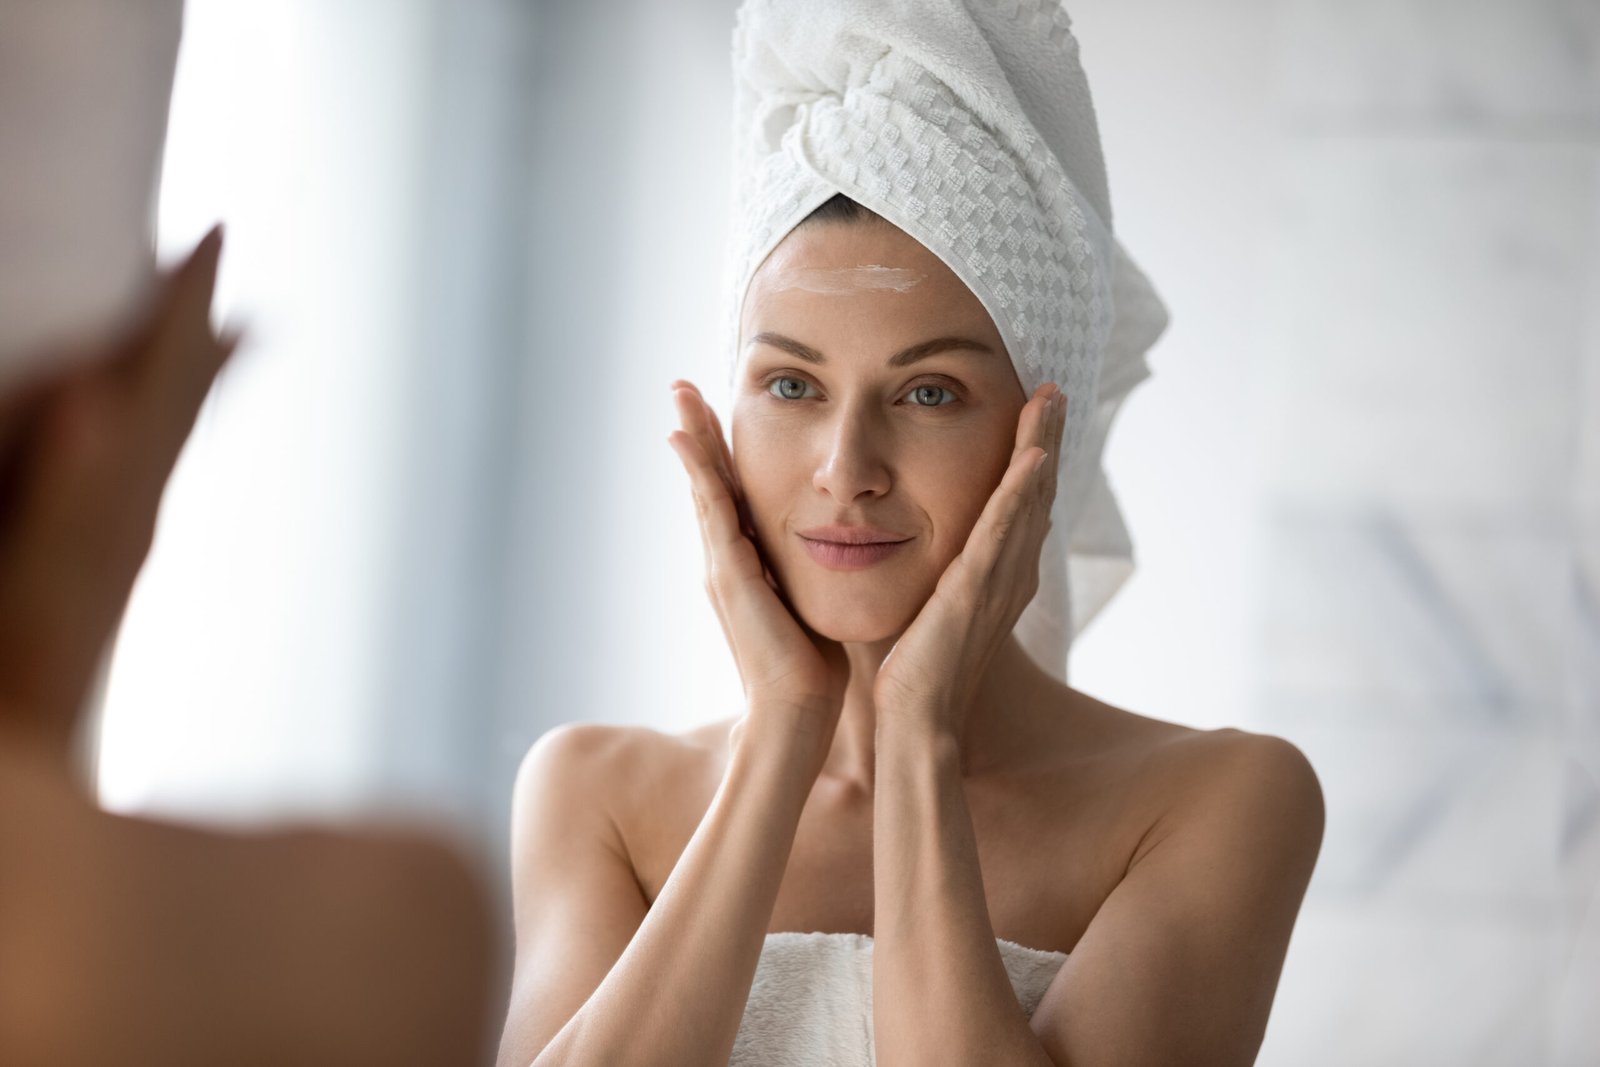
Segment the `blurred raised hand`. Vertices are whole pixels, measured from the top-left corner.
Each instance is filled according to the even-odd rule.
[[[51,744],[66,742],[152,542],[161,495],[215,376],[239,344],[239,336],[212,330],[211,307],[222,244],[221,226],[214,227],[183,262],[160,278],[138,323],[99,352],[68,361],[74,369],[0,401],[0,704],[10,725]]]

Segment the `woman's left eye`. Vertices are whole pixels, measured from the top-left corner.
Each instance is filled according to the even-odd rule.
[[[951,390],[937,385],[923,384],[914,388],[908,395],[913,398],[913,402],[915,406],[934,407],[943,406],[957,399],[955,395]],[[946,399],[941,400],[941,393]]]

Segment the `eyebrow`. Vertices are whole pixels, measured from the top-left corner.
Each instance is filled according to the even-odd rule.
[[[887,362],[888,367],[901,368],[941,352],[953,350],[969,350],[993,354],[994,350],[990,345],[970,339],[952,336],[946,336],[925,341],[909,347],[891,356]],[[773,332],[762,332],[751,337],[747,344],[766,344],[783,350],[806,362],[819,365],[827,362],[820,352],[792,338]]]

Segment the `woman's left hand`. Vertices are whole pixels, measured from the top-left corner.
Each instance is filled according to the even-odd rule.
[[[1011,462],[973,528],[961,553],[948,565],[932,595],[880,665],[873,686],[874,705],[880,721],[887,716],[911,717],[934,729],[959,737],[978,681],[1038,589],[1040,551],[1050,527],[1050,513],[1056,490],[1057,460],[1065,422],[1066,398],[1053,383],[1044,383],[1021,410]]]
[[[160,502],[168,479],[216,375],[240,342],[238,333],[216,334],[209,319],[223,239],[216,227],[148,297],[140,319],[69,371],[37,388],[11,428],[15,436],[0,459],[0,702],[48,724],[54,733],[69,732],[92,685],[103,649],[113,633],[153,540]]]

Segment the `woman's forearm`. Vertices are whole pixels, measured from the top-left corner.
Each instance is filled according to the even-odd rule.
[[[595,992],[535,1060],[536,1067],[551,1064],[725,1064],[731,1053],[801,814],[821,764],[814,737],[776,725],[758,726],[763,717],[752,713],[733,749],[722,781],[703,818],[632,939]]]
[[[874,887],[875,897],[873,993],[876,1060],[884,1066],[933,1062],[1048,1065],[1052,1063],[1028,1025],[1000,956],[987,908],[975,834],[961,776],[958,740],[922,723],[879,715],[874,826]]]

